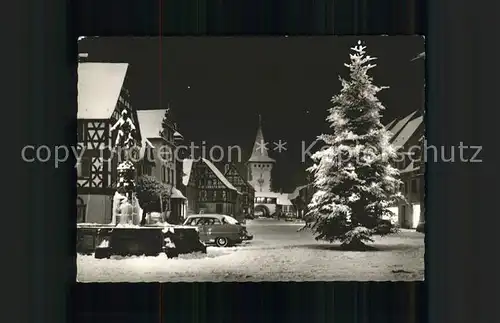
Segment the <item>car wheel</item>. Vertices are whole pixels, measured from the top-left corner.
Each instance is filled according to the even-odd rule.
[[[216,245],[219,247],[224,247],[228,246],[229,242],[227,238],[221,237],[219,237],[215,239]]]

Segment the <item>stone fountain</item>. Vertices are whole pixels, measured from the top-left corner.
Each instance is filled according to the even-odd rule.
[[[90,227],[79,227],[78,236],[78,242],[88,236],[92,241],[91,245],[77,243],[77,253],[95,253],[95,258],[108,258],[112,255],[144,255],[155,256],[164,251],[169,257],[181,253],[202,252],[206,253],[206,246],[200,242],[198,230],[194,227],[189,227],[168,225],[141,225],[141,210],[136,196],[135,185],[136,169],[130,159],[131,150],[135,145],[135,127],[129,115],[129,111],[124,108],[120,119],[109,129],[113,132],[118,131],[113,151],[119,153],[119,157],[126,157],[117,167],[117,189],[113,197],[112,221],[110,224]]]

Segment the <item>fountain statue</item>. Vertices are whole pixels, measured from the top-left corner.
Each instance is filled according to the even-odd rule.
[[[129,160],[130,154],[130,149],[135,146],[135,141],[134,137],[135,127],[131,119],[128,114],[128,111],[125,107],[120,118],[110,130],[113,132],[118,129],[114,150],[124,153],[125,160],[119,164],[117,169],[118,173],[117,186],[117,190],[113,198],[113,208],[112,225],[139,225],[141,221],[140,209],[135,190],[135,181],[136,171],[133,163]]]

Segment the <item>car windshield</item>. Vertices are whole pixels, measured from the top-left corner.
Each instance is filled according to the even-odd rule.
[[[228,224],[232,224],[235,225],[240,223],[235,219],[232,217],[228,216],[224,216],[225,223],[226,221]]]
[[[200,219],[198,218],[187,218],[184,223],[183,225],[196,225],[196,222]]]

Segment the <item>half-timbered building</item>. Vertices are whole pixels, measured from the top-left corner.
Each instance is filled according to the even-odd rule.
[[[420,111],[416,111],[396,122],[393,127],[389,129],[393,134],[391,141],[398,153],[398,159],[395,166],[400,170],[400,177],[403,183],[400,189],[405,198],[391,209],[397,216],[399,225],[404,228],[416,228],[421,220],[421,215],[424,202],[424,194],[425,186],[422,160],[424,145],[424,127],[423,116]]]
[[[184,206],[186,198],[176,186],[178,173],[177,168],[178,164],[174,157],[176,149],[175,134],[178,134],[175,124],[169,120],[167,110],[165,109],[159,109],[155,110],[141,110],[137,111],[139,123],[143,140],[153,148],[141,150],[143,157],[142,169],[139,170],[138,174],[150,175],[171,188],[171,197],[166,212],[169,223],[179,223],[185,215]],[[165,123],[161,122],[166,115]]]
[[[244,216],[253,216],[254,212],[255,187],[245,179],[237,168],[233,163],[229,163],[224,165],[224,175],[232,185],[238,189],[238,191],[242,193],[241,198],[241,210]]]
[[[79,63],[78,68],[78,90],[77,137],[79,157],[77,161],[77,221],[91,223],[110,223],[112,218],[112,196],[114,192],[113,184],[116,180],[116,170],[118,159],[112,152],[112,148],[115,141],[116,133],[112,133],[110,129],[119,119],[123,110],[127,109],[136,129],[135,136],[140,146],[142,138],[137,123],[137,114],[130,101],[130,95],[125,85],[128,67],[127,63]]]
[[[183,184],[186,188],[187,206],[187,214],[209,213],[213,213],[230,215],[238,217],[241,213],[240,200],[241,193],[236,189],[213,163],[206,159],[185,159],[183,162]]]

